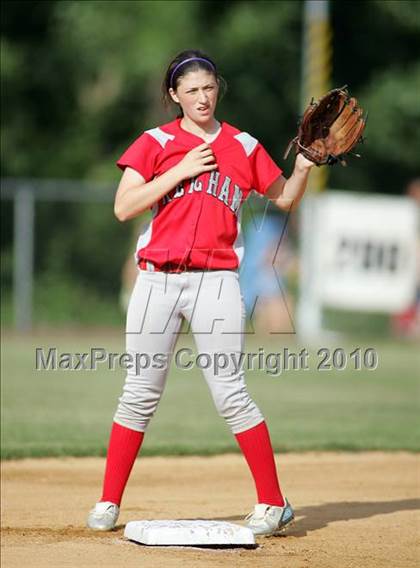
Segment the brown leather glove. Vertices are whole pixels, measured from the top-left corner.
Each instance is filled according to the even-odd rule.
[[[327,164],[332,165],[339,161],[342,165],[346,165],[344,155],[349,153],[358,142],[363,142],[362,134],[364,130],[367,116],[363,117],[363,109],[358,106],[358,102],[354,97],[350,97],[346,87],[331,90],[317,102],[312,101],[305,111],[299,126],[298,134],[289,144],[283,159],[286,159],[293,145],[297,153],[301,153],[308,159],[319,165]],[[360,157],[357,153],[353,155]]]

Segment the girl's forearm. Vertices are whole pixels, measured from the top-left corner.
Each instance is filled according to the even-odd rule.
[[[287,211],[293,210],[297,207],[305,192],[311,168],[311,166],[295,164],[295,166],[292,175],[287,180],[284,185],[282,195],[280,199],[281,203],[281,208]]]

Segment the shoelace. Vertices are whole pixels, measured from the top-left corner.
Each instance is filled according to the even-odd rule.
[[[100,515],[109,514],[113,512],[114,510],[114,506],[112,505],[108,505],[106,509],[102,510],[102,509],[97,510],[99,509],[94,508],[93,511],[95,514]]]
[[[261,511],[258,515],[255,510],[249,513],[245,518],[245,520],[250,520],[253,518],[256,520],[263,519],[265,515],[268,510],[268,508],[267,508],[263,511]]]

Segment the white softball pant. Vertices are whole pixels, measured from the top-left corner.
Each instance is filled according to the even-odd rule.
[[[214,361],[214,357],[222,353],[221,369],[212,364],[203,364],[189,372],[203,372],[219,414],[224,418],[234,434],[244,431],[262,422],[263,416],[247,391],[242,366],[234,363],[239,361],[244,345],[245,308],[239,285],[239,276],[237,272],[228,270],[202,271],[191,271],[179,273],[151,272],[140,269],[128,307],[126,331],[126,351],[131,360],[142,358],[142,365],[133,365],[127,372],[125,383],[114,418],[115,422],[136,431],[145,431],[156,410],[165,386],[170,364],[172,360],[183,317],[187,320],[194,336],[197,353],[187,361],[195,361],[197,354],[204,354],[204,362]],[[152,358],[158,362],[157,353],[165,356],[167,364],[153,364]]]

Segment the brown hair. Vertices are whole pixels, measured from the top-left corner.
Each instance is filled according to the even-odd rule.
[[[171,104],[175,104],[169,93],[170,88],[176,90],[179,80],[188,73],[192,71],[197,71],[202,69],[213,74],[219,86],[219,92],[218,99],[221,100],[227,90],[227,84],[224,78],[218,72],[215,62],[206,54],[199,50],[187,50],[178,54],[170,63],[166,71],[164,79],[162,83],[162,101],[167,110]],[[183,117],[182,108],[178,105],[179,110],[178,117]],[[189,61],[182,65],[179,64],[190,58],[201,58]]]

